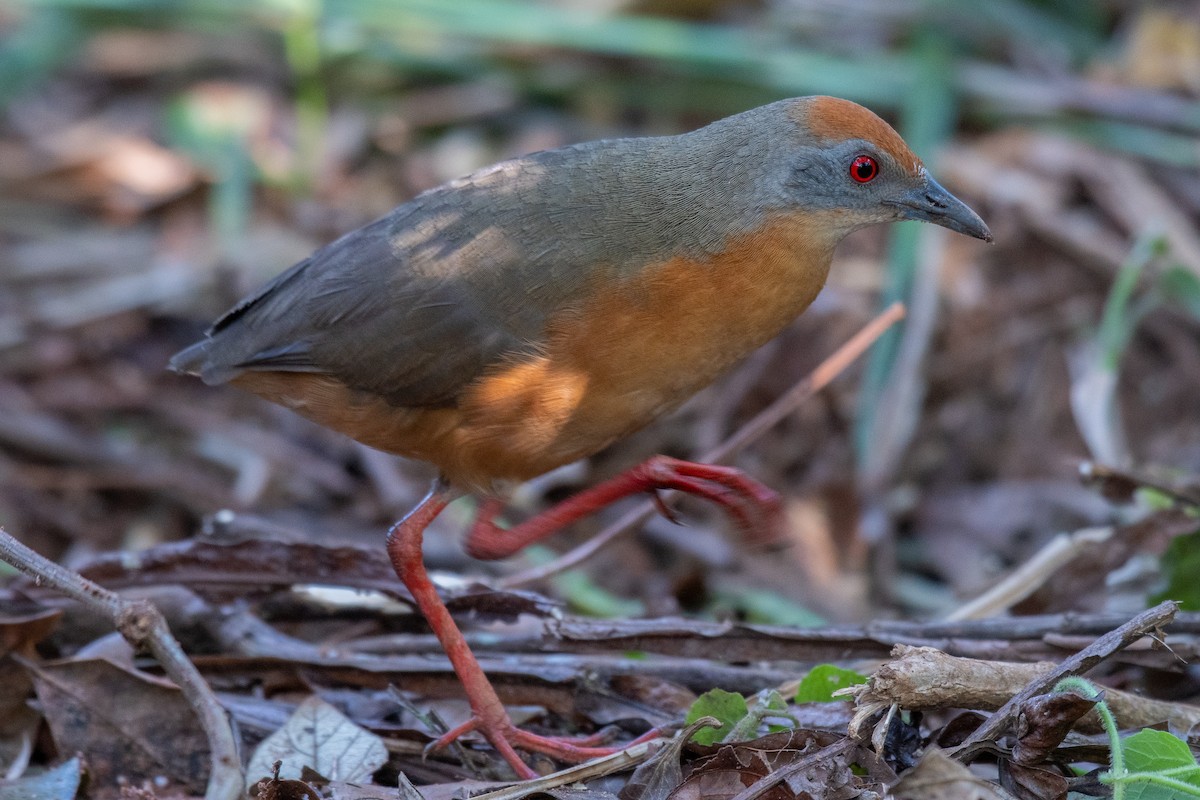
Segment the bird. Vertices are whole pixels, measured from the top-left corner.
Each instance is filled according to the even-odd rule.
[[[862,227],[899,220],[922,220],[990,243],[992,236],[982,218],[938,183],[891,125],[858,103],[824,95],[774,101],[679,135],[599,140],[526,154],[425,191],[380,218],[326,245],[244,298],[212,324],[203,339],[173,356],[169,369],[251,392],[378,450],[433,464],[438,474],[425,498],[387,532],[387,551],[396,572],[442,645],[469,699],[472,717],[431,744],[434,750],[473,730],[481,734],[522,779],[536,776],[519,749],[577,762],[613,751],[594,736],[575,739],[535,735],[514,725],[427,574],[422,558],[423,531],[448,503],[467,493],[484,498],[465,543],[469,554],[486,559],[506,556],[621,497],[670,487],[723,505],[744,530],[777,531],[782,522],[777,494],[735,469],[656,456],[506,531],[494,523],[512,486],[598,452],[669,412],[778,333],[809,306],[826,282],[836,245]]]

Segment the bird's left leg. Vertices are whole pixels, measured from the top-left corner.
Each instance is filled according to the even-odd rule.
[[[538,776],[520,757],[515,748],[544,753],[567,762],[578,762],[612,754],[624,748],[658,736],[657,731],[652,731],[621,747],[598,747],[604,733],[577,739],[539,736],[519,729],[515,726],[430,579],[423,562],[422,543],[424,530],[459,493],[439,480],[417,507],[388,531],[387,550],[395,571],[407,588],[448,656],[469,700],[472,712],[470,720],[445,734],[430,745],[431,750],[442,748],[469,731],[479,731],[523,780]]]
[[[505,558],[611,503],[633,494],[671,489],[698,496],[722,506],[732,517],[748,538],[767,544],[776,543],[784,539],[782,511],[778,494],[735,468],[684,461],[659,455],[613,478],[577,494],[509,529],[500,528],[494,520],[503,507],[500,501],[492,499],[482,505],[465,543],[466,552],[473,557],[487,560]]]

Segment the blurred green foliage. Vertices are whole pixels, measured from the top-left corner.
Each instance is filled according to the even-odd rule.
[[[1200,104],[1186,98],[1089,80],[1088,68],[1115,59],[1114,30],[1124,9],[1120,4],[1071,0],[990,0],[974,3],[934,0],[899,5],[881,17],[848,21],[807,13],[804,5],[717,4],[723,13],[699,19],[641,13],[638,6],[592,6],[548,0],[269,0],[252,4],[233,0],[10,0],[0,14],[0,104],[8,109],[85,53],[88,39],[103,30],[138,29],[239,35],[285,69],[295,124],[291,173],[283,179],[299,194],[315,184],[332,103],[352,103],[379,110],[412,87],[500,76],[527,100],[574,109],[612,108],[646,114],[650,129],[688,125],[786,96],[815,93],[845,96],[893,116],[909,143],[935,167],[940,146],[964,123],[983,129],[1015,122],[1050,129],[1165,164],[1200,166]],[[165,137],[209,172],[216,187],[211,200],[213,224],[222,243],[235,242],[248,216],[255,184],[276,179],[254,163],[246,132],[232,120],[213,120],[185,90],[165,112]],[[923,397],[917,369],[894,375],[902,345],[920,361],[923,332],[891,331],[871,355],[854,431],[862,473],[887,475],[889,455],[877,455],[878,408],[898,379],[911,381],[903,402],[918,408]],[[893,226],[887,251],[888,271],[881,303],[912,301],[921,265],[918,243],[931,233],[912,223]],[[1101,332],[1109,359],[1139,315],[1110,303]],[[1189,309],[1200,305],[1188,276],[1176,272],[1160,286]],[[1112,300],[1119,304],[1127,275],[1123,274]],[[906,434],[893,432],[892,441],[904,445]]]
[[[1161,565],[1167,584],[1165,588],[1149,600],[1153,603],[1158,603],[1168,599],[1178,601],[1184,611],[1200,611],[1200,540],[1200,529],[1193,533],[1173,539],[1161,559]]]
[[[856,671],[829,664],[821,664],[814,667],[799,683],[794,698],[795,703],[822,702],[833,702],[848,699],[834,696],[835,691],[848,687],[866,683],[869,678]]]
[[[534,49],[637,59],[636,65],[595,64],[569,81],[532,70],[524,74],[543,91],[570,93],[602,72],[621,72],[625,102],[640,93],[647,108],[668,101],[672,107],[722,112],[748,107],[763,97],[824,92],[895,110],[931,74],[922,61],[928,54],[907,44],[936,32],[959,57],[986,61],[1017,46],[1051,54],[1072,69],[1095,57],[1106,45],[1112,13],[1102,4],[1047,0],[996,0],[975,4],[928,0],[881,31],[881,45],[867,49],[803,30],[804,20],[789,18],[784,11],[737,15],[738,22],[707,22],[591,9],[583,5],[539,0],[275,0],[251,4],[222,0],[14,0],[10,5],[8,32],[0,49],[0,79],[7,100],[79,51],[67,45],[101,29],[123,27],[190,29],[212,33],[258,31],[284,49],[306,112],[315,114],[324,103],[325,88],[313,81],[320,71],[352,62],[382,64],[396,71],[433,71],[459,75],[500,70],[522,71]],[[950,69],[942,76],[960,91],[1002,103],[1023,91],[1020,85],[997,86],[993,75]],[[647,73],[659,72],[671,79],[658,85],[646,83]],[[338,95],[353,87],[341,82]]]

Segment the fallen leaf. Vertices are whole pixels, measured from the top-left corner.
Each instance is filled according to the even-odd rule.
[[[762,800],[793,800],[799,798],[818,800],[846,800],[860,795],[863,788],[848,766],[852,750],[826,756],[821,753],[828,745],[844,740],[843,735],[801,729],[770,734],[748,741],[703,748],[709,755],[694,767],[682,785],[670,796],[670,800],[706,800],[732,797],[776,774],[775,783],[765,788],[758,796]]]
[[[12,781],[0,781],[0,800],[73,800],[79,790],[83,772],[83,768],[79,758],[75,757],[52,769]]]
[[[1068,783],[1065,777],[1058,771],[1043,767],[1030,766],[1008,761],[1002,761],[1000,768],[1001,785],[1016,796],[1020,800],[1065,800],[1068,790]]]
[[[1087,698],[1075,692],[1070,691],[1036,696],[1023,703],[1019,711],[1017,734],[1018,739],[1012,753],[1013,761],[1020,765],[1031,766],[1042,763],[1061,743],[1075,722],[1094,707],[1099,698]]]
[[[694,721],[676,736],[666,742],[652,757],[637,768],[618,796],[623,800],[664,800],[682,783],[682,773],[681,760],[683,747],[701,730],[718,727],[723,723],[712,717],[704,717]]]
[[[834,692],[848,687],[867,683],[868,678],[856,671],[839,667],[831,664],[821,664],[812,668],[797,686],[794,703],[833,702],[849,699],[844,697],[835,697]]]
[[[12,658],[0,657],[0,763],[7,769],[29,756],[32,743],[36,738],[42,716],[28,701],[33,696],[33,685],[27,671]]]
[[[740,694],[717,688],[707,691],[697,699],[688,710],[685,721],[690,724],[704,718],[712,718],[719,721],[720,727],[713,729],[698,729],[693,738],[699,745],[710,745],[721,740],[732,730],[736,723],[744,718],[748,712],[747,700]]]
[[[285,725],[259,744],[247,769],[247,780],[253,781],[272,774],[274,762],[281,761],[279,776],[286,778],[299,778],[305,766],[332,781],[357,781],[367,779],[387,761],[387,752],[379,737],[357,725],[320,697],[311,696],[296,709]]]
[[[62,610],[40,608],[26,613],[12,613],[0,615],[0,657],[12,651],[28,657],[33,655],[33,647],[55,630],[62,616]]]
[[[175,684],[101,659],[69,660],[40,664],[24,659],[18,659],[32,677],[37,695],[59,752],[85,752],[90,776],[99,785],[111,785],[120,776],[132,782],[165,776],[190,790],[203,790],[209,772],[209,751],[207,741],[189,705]]]
[[[930,749],[916,766],[904,774],[891,788],[890,795],[899,800],[1014,800],[1011,795],[996,785],[976,776],[963,765],[938,749]]]
[[[282,779],[275,776],[257,781],[248,792],[258,800],[321,800],[321,795],[310,785],[303,780],[295,779]]]

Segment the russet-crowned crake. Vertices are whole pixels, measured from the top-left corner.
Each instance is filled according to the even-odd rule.
[[[821,96],[778,101],[677,136],[596,141],[523,156],[434,188],[316,252],[237,304],[214,324],[204,339],[173,357],[170,368],[250,391],[378,449],[433,463],[440,475],[427,498],[388,533],[388,550],[395,569],[440,640],[463,684],[475,716],[434,744],[439,747],[470,730],[479,730],[523,778],[533,774],[513,746],[576,761],[610,751],[593,740],[541,737],[515,728],[426,574],[421,555],[422,531],[449,501],[468,491],[488,498],[468,538],[468,551],[480,557],[503,557],[621,496],[664,488],[680,489],[720,503],[745,527],[778,525],[774,493],[735,470],[657,457],[508,531],[493,524],[505,487],[590,455],[668,412],[777,333],[807,307],[825,283],[834,248],[845,235],[864,226],[904,219],[924,220],[990,242],[984,221],[936,182],[896,132],[875,114],[849,101]]]

